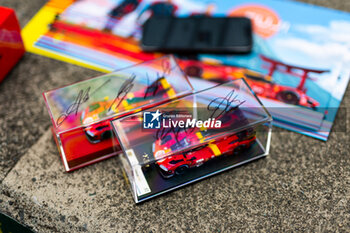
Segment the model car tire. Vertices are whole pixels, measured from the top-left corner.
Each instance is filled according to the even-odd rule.
[[[95,144],[100,142],[100,140],[98,139],[95,138],[97,137],[93,137],[86,133],[85,133],[89,142]]]
[[[298,105],[299,101],[299,97],[295,92],[289,91],[282,91],[277,94],[277,99],[285,103],[294,105]]]
[[[105,131],[107,132],[103,132],[101,135],[101,139],[103,140],[108,139],[111,137],[111,132],[109,131]]]
[[[243,144],[244,145],[240,145],[235,148],[233,152],[234,154],[238,155],[242,153],[243,151],[247,149],[247,145]]]
[[[159,168],[158,170],[162,177],[166,179],[168,179],[174,176],[175,173],[170,173],[166,172]]]
[[[188,168],[189,168],[188,165],[183,165],[179,166],[178,168],[176,168],[175,172],[177,175],[181,175],[185,173]]]
[[[203,72],[202,68],[197,66],[189,66],[185,68],[185,72],[188,76],[197,77],[201,77],[201,76]]]

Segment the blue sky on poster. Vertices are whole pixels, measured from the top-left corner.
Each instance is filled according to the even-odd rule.
[[[231,1],[227,0],[216,1],[218,14],[229,12],[238,6],[254,4],[262,5],[274,10],[279,16],[282,21],[281,25],[288,26],[270,38],[263,41],[276,57],[275,58],[291,64],[313,68],[326,69],[330,69],[332,72],[319,75],[315,82],[326,90],[330,90],[335,98],[341,99],[349,81],[350,61],[350,14],[343,12],[293,1],[271,0],[256,0],[252,1],[240,0]],[[226,8],[230,4],[231,8]],[[338,90],[333,92],[334,88]]]
[[[315,82],[326,90],[338,90],[332,93],[334,97],[340,100],[347,86],[349,80],[350,66],[350,14],[343,12],[326,8],[293,1],[279,0],[256,0],[252,1],[240,0],[221,0],[215,2],[217,15],[226,14],[238,6],[256,4],[262,5],[274,10],[281,19],[281,30],[276,34],[267,40],[263,40],[275,56],[275,58],[291,64],[313,68],[327,69],[332,72],[319,75]],[[198,1],[207,4],[214,1]]]
[[[350,14],[343,12],[317,6],[292,1],[272,0],[256,0],[252,1],[240,0],[231,1],[227,0],[216,1],[217,11],[219,14],[230,11],[237,6],[255,4],[266,6],[275,11],[283,21],[288,23],[290,26],[287,31],[281,31],[266,41],[277,54],[291,54],[287,57],[283,56],[284,62],[299,63],[318,68],[325,67],[332,67],[332,60],[343,58],[346,62],[350,63]],[[232,5],[228,10],[227,5]],[[306,5],[311,7],[305,7]]]

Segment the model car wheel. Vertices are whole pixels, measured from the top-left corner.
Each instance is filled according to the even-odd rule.
[[[188,165],[183,165],[179,166],[178,168],[176,168],[175,172],[177,175],[181,175],[185,173],[188,168],[189,168]]]
[[[235,148],[233,152],[234,154],[239,155],[240,154],[247,149],[247,145],[243,144],[244,145],[240,145]]]
[[[161,176],[167,179],[168,179],[174,176],[175,173],[172,173],[166,172],[159,168],[158,171],[160,172]]]
[[[185,68],[185,73],[190,76],[197,77],[201,77],[203,71],[201,67],[195,66],[189,66]]]
[[[100,142],[100,141],[96,136],[92,136],[87,133],[87,131],[85,131],[85,135],[86,135],[89,142],[94,144]]]
[[[299,103],[299,99],[298,95],[294,92],[290,91],[282,91],[277,94],[277,99],[285,103],[290,104],[297,105]]]
[[[101,139],[103,139],[101,140],[108,139],[111,137],[111,132],[109,131],[105,131],[107,132],[103,132],[101,135]]]

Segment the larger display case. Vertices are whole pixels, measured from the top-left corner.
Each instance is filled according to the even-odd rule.
[[[149,109],[120,118],[112,120],[112,124],[116,137],[114,142],[121,146],[123,152],[120,157],[126,174],[130,184],[135,201],[140,202],[174,189],[253,160],[266,156],[269,152],[272,119],[270,115],[242,78],[223,84],[214,86],[166,103],[155,106]]]
[[[167,56],[143,63],[107,74],[43,93],[48,110],[53,124],[52,131],[63,161],[66,171],[70,171],[117,154],[120,152],[120,147],[113,144],[111,134],[112,136],[110,121],[175,99],[192,93],[193,89],[187,78],[177,64],[175,60],[172,56]]]

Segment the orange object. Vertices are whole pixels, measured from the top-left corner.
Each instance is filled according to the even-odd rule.
[[[279,17],[276,12],[275,12],[271,9],[264,6],[259,5],[255,4],[248,4],[250,5],[245,5],[235,9],[229,13],[230,16],[240,16],[247,17],[251,19],[253,23],[253,28],[254,32],[264,38],[268,38],[274,35],[278,31],[281,24],[281,21]]]

